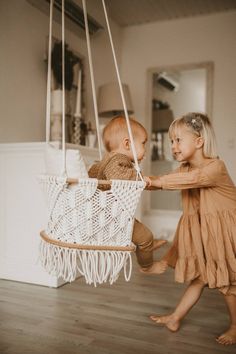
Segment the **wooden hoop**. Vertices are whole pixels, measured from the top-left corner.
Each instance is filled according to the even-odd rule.
[[[69,184],[78,184],[79,180],[80,179],[71,178],[67,178],[66,181]],[[111,186],[111,181],[107,180],[98,180],[98,186],[101,185],[106,185]]]
[[[135,245],[131,246],[110,246],[90,245],[76,244],[68,243],[57,240],[51,238],[46,234],[44,230],[40,232],[40,234],[41,238],[46,242],[53,244],[57,246],[62,247],[77,249],[92,250],[98,250],[117,251],[128,251],[130,252],[135,251],[136,247]]]

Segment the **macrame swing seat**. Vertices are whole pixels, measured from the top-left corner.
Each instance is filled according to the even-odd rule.
[[[49,274],[61,277],[66,281],[73,282],[80,273],[85,277],[86,283],[95,285],[107,282],[111,284],[117,280],[123,268],[126,281],[130,280],[132,269],[132,261],[131,254],[135,249],[132,239],[134,216],[138,201],[145,186],[139,168],[123,92],[112,41],[104,0],[102,0],[115,63],[120,90],[137,173],[137,181],[122,180],[102,181],[92,178],[85,178],[73,179],[67,176],[66,165],[65,134],[65,101],[64,68],[62,68],[63,73],[62,86],[62,124],[63,128],[62,155],[63,172],[61,176],[47,175],[39,175],[39,180],[47,200],[48,210],[48,223],[46,229],[40,233],[41,238],[40,249],[40,259],[43,266]],[[86,2],[83,0],[83,4],[86,34],[96,123],[100,156],[101,159],[101,142],[99,134],[99,129],[96,98],[91,55],[86,7]],[[51,47],[53,0],[51,0],[50,9],[49,47],[47,92],[47,126],[46,139],[49,143],[50,111],[50,102],[51,98],[50,89],[51,65],[50,61]],[[62,67],[64,67],[64,4],[64,0],[62,0]]]

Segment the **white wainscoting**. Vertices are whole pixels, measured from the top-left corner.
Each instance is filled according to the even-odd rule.
[[[38,175],[45,172],[44,155],[45,143],[17,143],[13,144],[0,144],[0,278],[54,287],[62,285],[63,281],[47,274],[38,260],[38,251],[40,239],[39,232],[46,227],[47,215],[47,210],[45,201],[37,180]],[[88,165],[92,163],[98,157],[98,153],[96,149],[89,149],[82,146],[80,150],[84,156]]]

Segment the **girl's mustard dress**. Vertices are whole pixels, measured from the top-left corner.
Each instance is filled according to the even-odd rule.
[[[183,213],[178,224],[173,243],[170,249],[164,257],[167,261],[169,265],[175,268],[175,281],[182,282],[190,281],[199,277],[211,288],[217,288],[226,295],[231,294],[236,295],[236,188],[229,175],[225,166],[224,162],[218,159],[210,159],[200,168],[190,168],[189,163],[184,163],[174,172],[160,177],[162,185],[162,189],[181,189],[182,195],[182,199]]]

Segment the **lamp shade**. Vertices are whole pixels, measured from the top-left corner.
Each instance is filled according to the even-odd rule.
[[[118,83],[108,83],[99,87],[98,94],[98,110],[99,116],[104,117],[111,117],[120,114],[124,113],[124,108],[122,102],[121,95]],[[122,86],[128,114],[132,114],[134,112],[133,109],[129,88],[127,84],[122,84]]]
[[[153,110],[152,123],[152,131],[155,132],[164,132],[168,131],[170,125],[174,119],[173,112],[171,109],[167,108],[168,109],[159,109]]]

